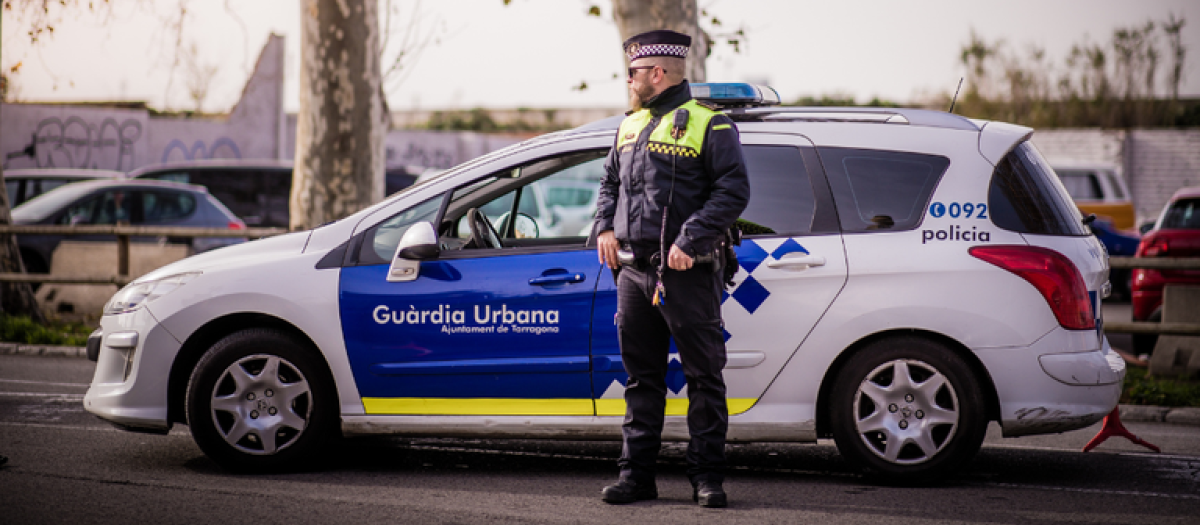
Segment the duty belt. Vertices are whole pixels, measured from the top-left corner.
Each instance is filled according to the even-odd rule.
[[[618,252],[618,261],[621,266],[626,267],[630,267],[640,271],[656,268],[659,262],[659,252],[655,253],[648,258],[637,258],[631,250],[620,249]],[[712,264],[716,261],[713,254],[697,255],[693,260],[696,265]]]
[[[652,269],[657,266],[659,254],[656,252],[649,258],[639,258],[630,250],[622,249],[618,251],[618,261],[621,266],[628,267],[641,271]]]

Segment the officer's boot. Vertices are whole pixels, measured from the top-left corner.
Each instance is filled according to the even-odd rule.
[[[693,500],[701,506],[709,508],[722,508],[727,506],[727,496],[722,486],[722,482],[718,480],[706,479],[699,479],[694,484]]]
[[[622,477],[617,483],[605,487],[602,491],[602,500],[610,504],[625,504],[643,500],[650,500],[657,499],[658,495],[655,481],[638,481],[631,478]]]

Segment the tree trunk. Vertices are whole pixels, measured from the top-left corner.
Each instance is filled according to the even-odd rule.
[[[370,0],[304,0],[300,7],[302,12],[300,87],[294,175],[290,200],[290,227],[294,230],[308,229],[345,217],[382,199],[384,190],[384,143],[388,119],[383,104],[379,45],[378,2]]]
[[[29,283],[21,283],[5,282],[0,284],[0,310],[6,315],[21,315],[30,317],[34,321],[42,325],[46,322]],[[0,272],[11,273],[24,273],[25,271],[15,236],[3,233],[0,237]],[[2,166],[0,169],[0,225],[12,225],[9,197],[4,182]]]
[[[705,82],[706,76],[705,63],[708,55],[709,43],[707,36],[699,27],[698,9],[696,0],[613,0],[613,17],[619,29],[622,41],[641,33],[652,30],[667,29],[690,35],[693,39],[691,49],[687,58],[686,77],[689,82]]]

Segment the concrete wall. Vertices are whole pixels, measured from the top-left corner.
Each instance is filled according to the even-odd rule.
[[[227,158],[293,160],[295,152],[295,115],[284,115],[283,103],[284,42],[282,37],[272,35],[261,54],[254,73],[248,81],[241,99],[229,115],[216,117],[152,116],[148,110],[100,106],[70,105],[4,104],[0,107],[0,150],[5,168],[54,167],[96,168],[123,171],[161,162]],[[519,141],[519,137],[460,132],[397,131],[387,134],[387,168],[408,167],[447,168]]]
[[[1200,130],[1190,129],[1112,131],[1096,129],[1064,129],[1060,130],[1038,130],[1033,137],[1034,143],[1050,162],[1067,161],[1112,164],[1120,168],[1130,188],[1139,223],[1155,219],[1171,195],[1180,188],[1200,185]]]
[[[1132,175],[1129,179],[1136,206],[1140,215],[1145,212],[1147,220],[1155,219],[1172,194],[1180,188],[1200,185],[1200,130],[1135,130],[1129,135],[1124,153],[1126,173]]]
[[[51,106],[4,104],[0,110],[0,151],[6,168],[43,167],[70,167],[110,169],[126,171],[148,163],[153,156],[148,147],[149,117],[147,111],[73,106]]]

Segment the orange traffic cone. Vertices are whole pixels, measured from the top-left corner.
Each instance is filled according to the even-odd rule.
[[[1114,408],[1110,414],[1104,418],[1101,430],[1083,447],[1082,451],[1087,452],[1099,445],[1110,437],[1115,436],[1123,437],[1134,443],[1148,448],[1156,452],[1161,452],[1160,448],[1139,438],[1130,432],[1124,427],[1119,418],[1119,406]]]

